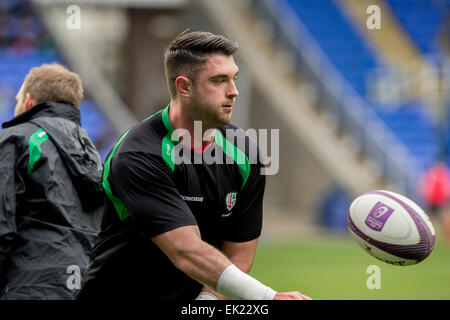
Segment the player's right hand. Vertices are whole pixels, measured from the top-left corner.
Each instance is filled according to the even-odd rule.
[[[273,300],[312,300],[312,298],[308,296],[304,295],[299,292],[295,291],[296,292],[277,292]]]

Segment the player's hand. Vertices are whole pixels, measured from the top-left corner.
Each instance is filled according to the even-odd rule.
[[[312,298],[295,291],[296,292],[277,292],[273,300],[312,300]]]

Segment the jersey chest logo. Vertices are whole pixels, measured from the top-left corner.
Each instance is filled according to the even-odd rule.
[[[236,202],[237,192],[231,192],[227,194],[225,200],[226,206],[228,210],[230,213],[231,215],[231,211],[234,206]]]

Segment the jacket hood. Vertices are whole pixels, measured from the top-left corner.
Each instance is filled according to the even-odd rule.
[[[103,192],[101,184],[102,178],[102,164],[100,156],[92,143],[85,130],[80,127],[80,112],[78,108],[70,104],[54,102],[46,102],[36,106],[14,118],[10,121],[3,124],[3,128],[7,128],[25,122],[30,122],[41,128],[46,132],[58,151],[76,189],[84,209],[88,211],[93,211],[101,205],[103,205]],[[56,117],[71,121],[72,123],[62,120],[57,121]]]

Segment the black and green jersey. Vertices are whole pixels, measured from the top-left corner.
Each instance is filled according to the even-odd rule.
[[[265,179],[261,172],[262,165],[257,151],[256,161],[252,161],[251,150],[257,150],[256,145],[245,135],[244,131],[230,124],[216,130],[214,141],[206,151],[218,161],[201,161],[204,155],[193,151],[185,145],[171,139],[174,129],[169,122],[169,106],[129,130],[122,135],[108,156],[104,166],[103,181],[106,202],[99,242],[95,247],[88,271],[83,283],[79,298],[119,297],[129,299],[141,298],[148,299],[194,299],[203,286],[176,268],[159,248],[151,242],[152,237],[182,226],[198,225],[203,240],[219,248],[223,240],[235,242],[243,242],[255,239],[260,236],[262,225],[262,207]],[[234,133],[230,139],[230,132]]]

